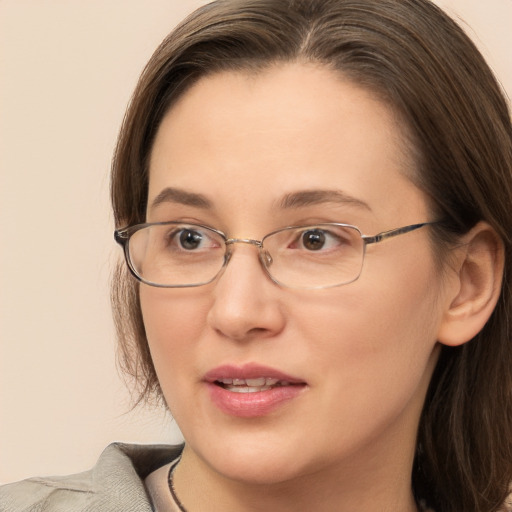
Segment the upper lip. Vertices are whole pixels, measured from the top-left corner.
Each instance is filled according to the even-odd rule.
[[[264,377],[274,379],[292,384],[305,384],[304,380],[285,373],[279,370],[267,366],[254,363],[250,363],[240,366],[227,364],[216,367],[209,371],[204,375],[203,380],[211,383],[225,379],[252,379]]]

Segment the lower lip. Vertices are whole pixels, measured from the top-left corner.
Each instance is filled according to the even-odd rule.
[[[248,393],[233,392],[213,383],[207,383],[208,388],[212,401],[220,410],[228,415],[247,418],[252,418],[264,416],[269,414],[293,399],[300,395],[306,386],[302,385],[279,386],[263,391]]]

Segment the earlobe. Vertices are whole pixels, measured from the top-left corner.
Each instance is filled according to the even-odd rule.
[[[504,249],[501,239],[490,225],[484,222],[480,222],[464,237],[462,246],[457,249],[455,275],[449,286],[449,295],[446,301],[447,305],[438,332],[438,341],[444,345],[455,346],[468,342],[482,329],[494,310],[500,294],[504,263]]]

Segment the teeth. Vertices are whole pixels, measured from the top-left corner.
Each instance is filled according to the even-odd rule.
[[[254,387],[248,386],[234,386],[236,385],[231,386],[227,385],[229,386],[225,386],[225,389],[231,391],[231,392],[242,393],[252,393],[265,391],[271,389],[271,386]]]
[[[268,389],[272,386],[274,386],[279,383],[282,385],[289,385],[289,382],[284,381],[280,382],[277,378],[272,378],[258,377],[260,378],[238,379],[236,378],[232,379],[228,378],[220,379],[218,382],[222,383],[226,388],[234,391],[243,392],[249,392],[260,391]],[[240,389],[235,389],[237,387]]]
[[[259,378],[245,379],[246,384],[250,387],[260,387],[265,385],[266,383],[266,379],[263,377]]]

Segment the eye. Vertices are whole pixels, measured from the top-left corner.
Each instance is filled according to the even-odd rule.
[[[221,245],[221,241],[217,239],[214,232],[209,232],[209,230],[194,226],[180,226],[168,232],[164,236],[165,239],[164,246],[174,251],[191,252],[201,252],[206,250],[219,248]]]
[[[302,246],[306,249],[313,251],[319,250],[323,248],[326,242],[326,235],[322,230],[315,229],[303,233],[301,239]]]
[[[301,233],[298,242],[298,247],[305,249],[308,251],[317,251],[334,248],[344,243],[343,239],[335,233],[322,229],[314,228],[316,229],[310,229]]]
[[[182,229],[177,233],[177,237],[179,241],[179,245],[186,250],[192,250],[196,249],[200,247],[203,241],[203,237],[202,233],[194,230],[188,229]]]

